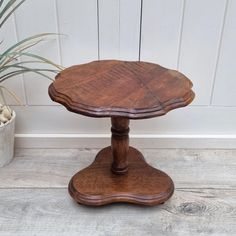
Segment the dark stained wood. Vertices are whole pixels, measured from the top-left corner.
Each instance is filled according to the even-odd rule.
[[[96,157],[94,162],[88,167],[74,175],[69,184],[69,192],[74,199],[79,203],[87,205],[92,205],[96,206],[103,205],[115,202],[126,202],[147,205],[156,205],[164,202],[172,196],[174,189],[174,185],[170,177],[163,172],[152,167],[146,163],[141,153],[130,146],[128,154],[129,168],[127,173],[123,175],[117,175],[110,171],[110,167],[112,162],[112,151],[110,146],[101,150]]]
[[[103,205],[115,202],[126,202],[147,205],[154,205],[163,203],[174,193],[174,185],[170,177],[163,172],[156,169],[150,166],[146,163],[142,154],[135,149],[129,146],[129,119],[120,117],[112,117],[111,120],[112,126],[111,130],[112,132],[111,147],[105,148],[98,153],[93,163],[87,168],[78,172],[71,180],[69,186],[69,192],[74,199],[79,203],[87,205]]]
[[[194,93],[191,89],[192,85],[191,81],[178,71],[170,70],[152,63],[140,62],[130,62],[111,60],[97,61],[69,68],[57,75],[56,81],[51,84],[49,88],[49,95],[53,100],[62,104],[69,110],[81,114],[94,117],[111,117],[112,129],[111,147],[107,147],[100,151],[91,165],[75,174],[69,184],[69,191],[72,197],[79,203],[89,205],[102,205],[117,202],[126,202],[147,205],[155,205],[163,203],[173,194],[174,189],[174,185],[171,179],[167,174],[148,165],[140,152],[129,146],[129,119],[140,119],[163,115],[169,111],[176,108],[188,105],[194,99]]]
[[[156,64],[144,62],[132,62],[113,60],[104,60],[71,67],[58,74],[55,82],[50,85],[49,90],[50,97],[55,101],[64,105],[69,110],[84,115],[95,117],[104,117],[117,116],[126,117],[132,119],[138,119],[149,118],[162,115],[173,109],[187,105],[194,99],[194,94],[191,89],[192,85],[191,81],[178,71],[167,69]]]
[[[112,129],[111,127],[112,135],[111,145],[112,151],[112,156],[113,162],[111,167],[113,172],[117,174],[123,174],[127,172],[128,168],[128,163],[127,156],[129,149],[129,135],[128,137],[129,129],[129,119],[125,118],[112,117],[111,119],[112,123]]]

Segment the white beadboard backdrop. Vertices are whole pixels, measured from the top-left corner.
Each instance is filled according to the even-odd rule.
[[[66,67],[76,64],[86,63],[92,60],[105,59],[137,60],[148,61],[160,64],[166,67],[179,70],[193,81],[196,100],[188,107],[172,111],[165,116],[139,121],[131,121],[131,136],[134,144],[143,147],[179,147],[236,148],[236,18],[236,0],[65,0],[27,0],[9,20],[1,31],[2,49],[28,36],[44,32],[54,32],[62,34],[44,42],[32,50]],[[5,84],[20,97],[25,106],[18,106],[9,97],[8,100],[17,113],[16,137],[17,145],[23,147],[99,147],[109,143],[110,129],[110,119],[102,119],[90,118],[68,112],[65,108],[50,101],[48,94],[48,87],[50,81],[32,74],[28,74],[21,77],[11,79]]]

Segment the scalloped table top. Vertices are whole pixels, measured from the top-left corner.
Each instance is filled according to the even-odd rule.
[[[194,98],[194,93],[191,89],[193,84],[189,79],[178,71],[167,69],[156,64],[145,62],[133,62],[113,60],[102,60],[80,65],[73,66],[64,70],[56,76],[56,80],[49,86],[49,94],[52,100],[64,105],[70,111],[84,115],[94,117],[111,117],[115,116],[126,117],[132,119],[138,119],[149,118],[163,115],[173,109],[188,105]]]

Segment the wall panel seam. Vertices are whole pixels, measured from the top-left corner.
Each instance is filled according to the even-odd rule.
[[[186,4],[186,0],[183,0],[182,3],[182,7],[181,22],[180,26],[179,39],[178,45],[177,60],[176,66],[177,70],[179,70],[180,60],[181,53],[182,43],[183,30],[184,22],[185,14]]]
[[[215,87],[216,79],[219,63],[220,58],[221,54],[221,51],[223,39],[225,28],[225,24],[227,16],[229,1],[230,0],[226,0],[225,2],[224,13],[222,21],[221,29],[220,34],[218,46],[217,50],[217,54],[215,63],[215,67],[214,69],[212,85],[210,93],[211,93],[210,100],[210,105],[212,105],[213,101]]]
[[[118,7],[118,14],[119,12],[118,16],[119,14],[118,25],[118,33],[119,37],[118,52],[118,58],[121,59],[120,54],[121,56],[121,0],[119,0]]]
[[[54,0],[55,14],[56,20],[55,18],[56,22],[56,30],[59,35],[57,37],[57,41],[58,47],[57,45],[58,50],[59,60],[60,65],[62,65],[62,50],[61,37],[60,33],[61,34],[59,22],[58,6],[57,1],[58,0]]]
[[[97,7],[97,51],[98,49],[97,54],[98,60],[100,60],[100,22],[99,7],[99,0],[97,0],[97,5],[96,3]]]
[[[25,105],[28,106],[28,99],[26,89],[24,74],[22,74],[21,77],[21,83],[23,91],[24,101],[25,99]],[[16,16],[14,12],[13,15],[13,19],[15,34],[17,42],[19,42],[19,35],[16,20]],[[21,58],[19,58],[19,61],[21,61]]]
[[[143,24],[142,26],[143,20],[143,0],[141,0],[140,11],[140,24],[139,39],[139,55],[138,59],[139,61],[141,60],[141,56],[142,42],[142,30]]]

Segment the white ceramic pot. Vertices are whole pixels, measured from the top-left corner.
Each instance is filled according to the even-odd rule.
[[[13,112],[13,116],[11,120],[0,127],[0,167],[2,167],[10,163],[13,158],[14,154],[14,142],[15,124],[15,119],[16,115],[14,111]]]

